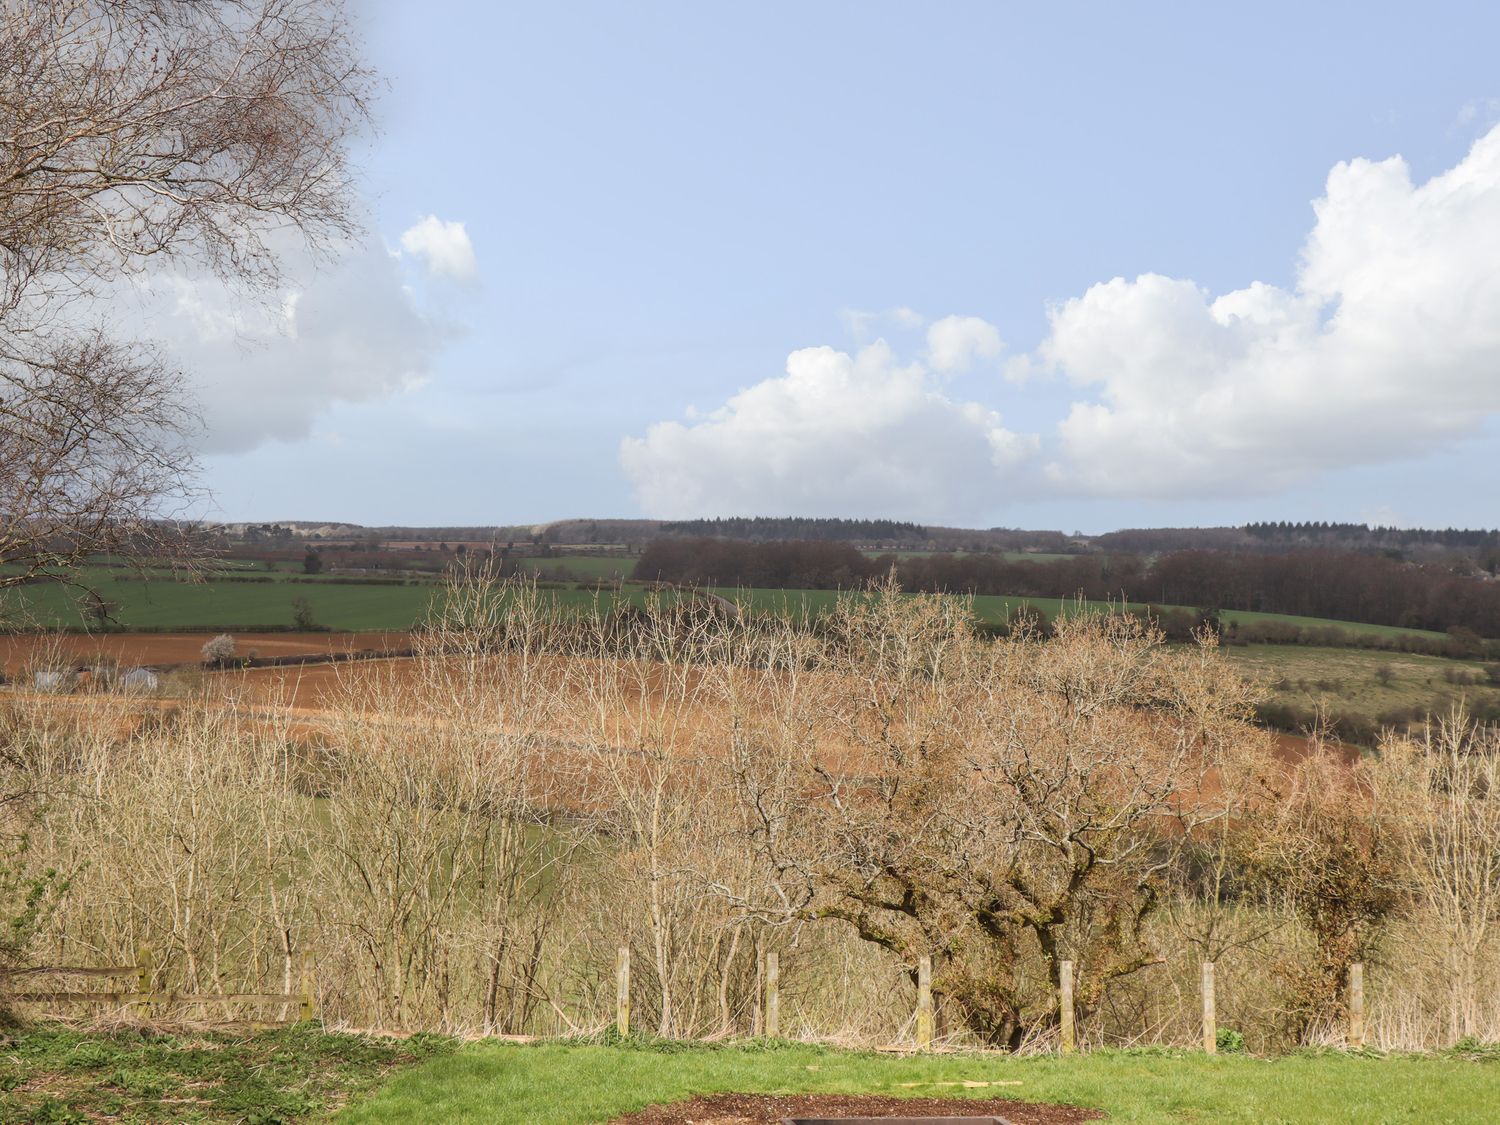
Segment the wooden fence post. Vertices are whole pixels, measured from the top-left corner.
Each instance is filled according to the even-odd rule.
[[[628,1037],[630,1021],[630,950],[628,946],[620,946],[618,950],[617,963],[616,1029],[621,1037]]]
[[[766,955],[765,1035],[769,1038],[779,1038],[779,954],[775,951],[769,951]]]
[[[1363,963],[1353,963],[1349,969],[1349,994],[1348,998],[1349,1018],[1349,1045],[1356,1050],[1365,1046],[1365,1021]]]
[[[1074,999],[1074,961],[1064,959],[1060,964],[1060,1016],[1061,1050],[1063,1054],[1072,1054],[1076,1049],[1076,1041]]]
[[[301,1021],[306,1022],[312,1021],[314,1017],[314,983],[312,965],[311,950],[303,949],[300,955],[300,994],[299,1017]]]
[[[155,965],[152,950],[148,945],[143,944],[137,948],[136,961],[137,968],[136,977],[138,998],[136,1004],[136,1016],[143,1021],[148,1021],[152,1015],[152,998]]]
[[[765,960],[764,953],[757,949],[754,980],[751,1035],[756,1038],[763,1034],[764,1026],[763,1012],[764,990],[764,966]]]
[[[1206,961],[1202,963],[1202,1022],[1203,1046],[1206,1053],[1212,1055],[1217,1053],[1216,1003],[1215,990],[1215,963]]]
[[[917,979],[918,991],[916,1021],[916,1045],[919,1050],[928,1050],[932,1044],[934,1029],[934,1019],[931,980],[931,956],[923,955],[918,959]]]

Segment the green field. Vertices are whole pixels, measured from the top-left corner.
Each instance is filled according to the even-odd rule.
[[[560,573],[570,574],[579,580],[627,580],[633,575],[637,559],[629,556],[558,555],[547,557],[528,557],[517,559],[517,563],[543,578]]]
[[[304,598],[310,604],[315,625],[342,631],[382,631],[407,629],[424,617],[442,588],[433,582],[398,585],[340,583],[336,581],[248,583],[206,580],[201,582],[174,581],[164,577],[150,581],[137,581],[111,569],[94,569],[82,576],[112,606],[115,626],[122,629],[181,629],[219,627],[292,627],[295,598]],[[9,623],[77,626],[83,622],[75,592],[57,585],[30,585],[7,596],[2,619]],[[593,588],[548,590],[548,594],[569,608],[588,609],[597,601]],[[626,597],[637,602],[645,598],[639,589]],[[598,596],[609,602],[613,596],[607,593]]]
[[[1472,708],[1500,707],[1500,683],[1491,678],[1487,664],[1422,655],[1343,648],[1309,647],[1290,645],[1228,646],[1225,651],[1230,661],[1267,684],[1273,699],[1303,710],[1324,709],[1331,713],[1349,713],[1377,721],[1381,716],[1414,709],[1442,714],[1461,701]]]
[[[715,593],[747,604],[759,611],[817,615],[824,612],[836,602],[840,592],[821,590],[786,590],[717,588]],[[1221,615],[1226,622],[1277,622],[1307,628],[1338,628],[1350,633],[1391,637],[1408,636],[1442,640],[1443,633],[1342,621],[1242,611],[1226,610]],[[1081,603],[1075,598],[1026,598],[1014,596],[976,595],[971,598],[976,616],[982,622],[994,624],[1006,621],[1017,608],[1027,608],[1050,620],[1058,614],[1072,611]],[[1147,609],[1146,603],[1130,602],[1085,601],[1081,604],[1088,613],[1123,609],[1129,613],[1144,614]],[[1160,608],[1198,612],[1192,607],[1165,606]]]
[[[1075,554],[1015,551],[982,552],[980,557],[1000,558],[1008,562],[1026,561],[1047,562],[1083,557]],[[890,550],[867,549],[860,551],[863,555],[874,558],[892,554],[898,558],[920,558],[940,556],[964,557],[975,553],[961,550],[930,551],[926,550]]]
[[[322,575],[311,581],[286,581],[301,575],[275,572],[270,582],[215,581],[211,574],[198,583],[173,579],[166,571],[151,573],[149,582],[118,568],[90,567],[80,574],[112,607],[115,621],[121,628],[287,627],[293,623],[293,598],[306,598],[318,625],[351,632],[406,629],[423,617],[439,587],[429,580],[400,585],[360,584]],[[57,585],[30,585],[11,592],[3,604],[6,619],[55,625],[83,623],[74,592]],[[816,615],[827,611],[839,598],[839,591],[718,588],[715,592],[758,611]],[[586,587],[555,589],[548,592],[570,608],[592,607],[597,593],[586,584],[604,578],[627,561],[593,556],[576,556],[552,560],[533,559],[543,580],[550,566],[565,566]],[[985,623],[1001,623],[1023,605],[1049,619],[1080,604],[1072,598],[1027,598],[981,595],[972,598],[975,615]],[[1233,622],[1274,621],[1308,628],[1333,627],[1357,634],[1442,638],[1442,634],[1376,625],[1226,610],[1223,618]],[[1089,613],[1120,608],[1143,614],[1144,603],[1082,602]],[[620,596],[637,604],[644,598],[643,587],[627,587]]]
[[[711,1092],[805,1093],[820,1092],[1015,1098],[1103,1108],[1114,1122],[1290,1123],[1471,1123],[1494,1120],[1500,1097],[1500,1066],[1449,1057],[1378,1058],[1337,1055],[1296,1055],[1274,1060],[1173,1051],[1099,1052],[1070,1059],[984,1055],[898,1057],[796,1046],[661,1050],[559,1045],[522,1046],[481,1043],[402,1072],[370,1101],[351,1107],[338,1118],[347,1125],[390,1125],[420,1122],[569,1125],[599,1122],[658,1103]],[[1015,1082],[1019,1085],[985,1089],[901,1085],[964,1080]]]

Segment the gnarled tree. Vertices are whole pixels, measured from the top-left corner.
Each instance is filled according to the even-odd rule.
[[[924,954],[934,957],[935,986],[970,1032],[993,1044],[1014,1047],[1056,1026],[1059,963],[1073,959],[1079,970],[1078,1002],[1085,1016],[1100,1003],[1110,983],[1160,961],[1144,923],[1157,907],[1167,866],[1185,838],[1228,807],[1214,767],[1233,749],[1253,749],[1263,736],[1248,725],[1251,693],[1206,640],[1197,651],[1169,651],[1158,633],[1132,618],[1075,613],[1059,620],[1050,642],[1023,632],[993,644],[975,637],[963,602],[930,596],[899,597],[887,590],[868,597],[846,597],[829,629],[830,650],[822,676],[824,729],[782,741],[748,724],[736,732],[734,764],[759,846],[775,868],[784,917],[839,919],[912,965]]]

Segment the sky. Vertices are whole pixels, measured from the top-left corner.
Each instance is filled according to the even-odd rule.
[[[289,282],[273,301],[248,307],[204,279],[162,273],[145,284],[151,332],[177,354],[197,385],[211,518],[481,526],[605,516],[832,515],[1071,530],[1309,519],[1500,527],[1500,67],[1500,6],[1488,3],[1207,5],[1196,3],[505,3],[357,0],[351,10],[385,86],[374,134],[357,142],[369,236],[329,266],[288,247]]]

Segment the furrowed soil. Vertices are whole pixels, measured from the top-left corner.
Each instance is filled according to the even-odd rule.
[[[56,658],[74,666],[102,656],[126,666],[194,664],[202,661],[202,648],[212,634],[190,633],[26,634],[0,635],[0,669],[12,677],[38,661]],[[238,656],[275,657],[347,652],[409,650],[410,635],[403,631],[383,632],[234,633]]]

